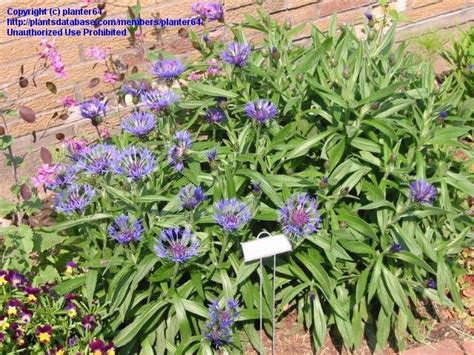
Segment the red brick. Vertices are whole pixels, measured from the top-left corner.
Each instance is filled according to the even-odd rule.
[[[464,353],[455,341],[451,339],[446,339],[444,341],[415,348],[405,351],[401,352],[401,355],[460,355],[464,355]]]
[[[410,5],[413,9],[425,6],[430,5],[437,3],[442,2],[442,0],[411,0]]]
[[[319,17],[323,17],[350,10],[356,8],[358,8],[370,5],[376,3],[376,1],[370,0],[343,0],[337,1],[327,0],[322,2],[317,5],[318,13]],[[361,14],[364,11],[360,10]]]
[[[474,354],[474,341],[472,340],[465,339],[462,345],[462,346],[464,350],[467,354]]]

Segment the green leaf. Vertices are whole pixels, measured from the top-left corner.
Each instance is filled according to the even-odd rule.
[[[89,306],[92,306],[92,303],[97,283],[98,271],[99,270],[93,269],[89,269],[86,275],[86,298],[88,302]]]
[[[83,286],[86,282],[86,276],[84,275],[80,275],[82,276],[77,276],[72,279],[67,280],[62,282],[53,288],[59,295],[63,295],[67,293],[69,293]]]
[[[6,150],[13,142],[13,137],[10,135],[0,135],[0,150]]]
[[[236,98],[239,96],[238,95],[230,91],[229,91],[209,85],[197,83],[193,83],[188,85],[190,89],[202,94],[210,96],[219,97]]]
[[[307,140],[296,148],[288,153],[286,157],[286,160],[290,160],[304,155],[312,148],[325,138],[332,134],[337,130],[335,129],[329,129]]]
[[[106,213],[100,213],[92,215],[83,217],[73,220],[67,221],[60,223],[47,227],[40,227],[39,230],[47,232],[55,232],[60,231],[74,227],[80,225],[88,225],[92,221],[104,219],[109,219],[113,217],[113,215]]]

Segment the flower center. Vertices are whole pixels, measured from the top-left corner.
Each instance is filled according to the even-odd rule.
[[[300,208],[295,210],[291,212],[290,216],[290,220],[292,224],[298,227],[302,227],[306,224],[307,224],[309,220],[308,215],[305,210]]]

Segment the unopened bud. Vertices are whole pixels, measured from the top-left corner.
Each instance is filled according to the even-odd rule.
[[[286,30],[290,30],[292,28],[292,24],[290,19],[288,18],[287,18],[284,23],[284,27]]]

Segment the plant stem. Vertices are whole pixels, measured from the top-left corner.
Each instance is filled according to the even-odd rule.
[[[179,267],[179,263],[175,263],[174,269],[173,271],[173,275],[171,280],[171,284],[170,288],[167,293],[167,296],[169,296],[174,292],[175,288],[178,271]]]
[[[224,233],[224,239],[222,244],[222,248],[219,260],[219,264],[222,264],[225,255],[228,242],[229,237],[228,234],[229,233]]]

